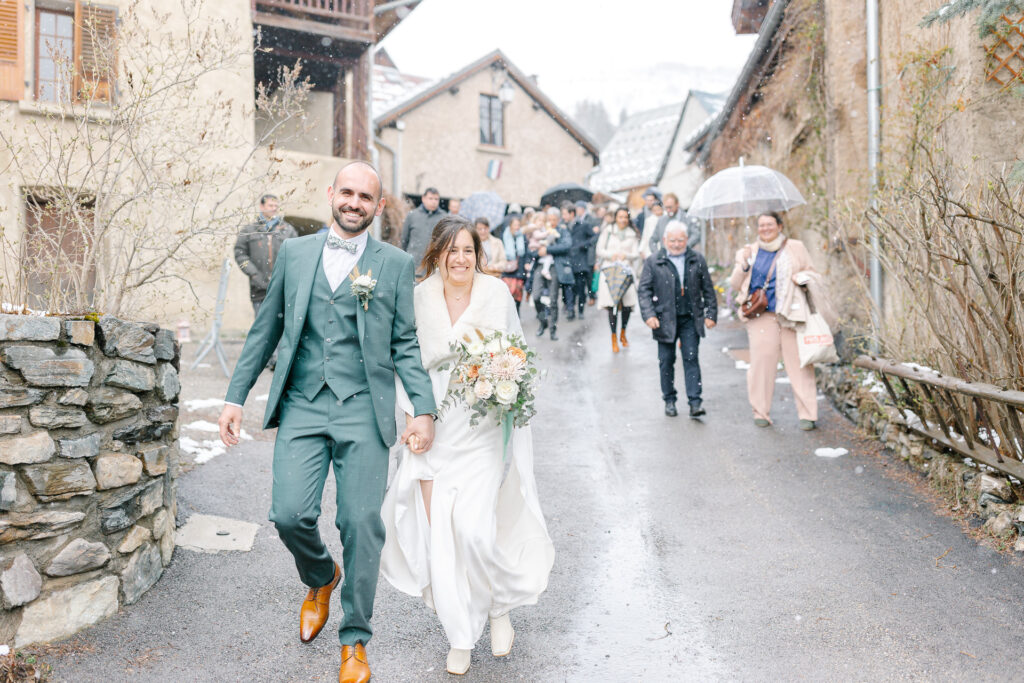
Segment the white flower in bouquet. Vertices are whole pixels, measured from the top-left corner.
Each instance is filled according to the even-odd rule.
[[[489,360],[485,371],[487,375],[497,380],[508,380],[518,382],[522,377],[526,369],[526,363],[525,359],[518,355],[509,352],[505,352],[495,356]]]
[[[484,351],[491,354],[497,354],[504,350],[503,349],[502,341],[500,337],[493,339],[486,344],[484,348]]]
[[[488,380],[484,378],[480,378],[474,385],[474,393],[476,398],[483,400],[489,399],[492,395],[494,388]]]
[[[465,346],[467,353],[472,356],[480,356],[484,354],[485,350],[484,344],[478,340],[474,340],[467,343]]]
[[[498,402],[503,405],[509,405],[515,401],[519,393],[519,388],[517,382],[510,380],[499,380],[494,387],[494,395]]]
[[[353,281],[353,285],[359,288],[372,289],[375,283],[369,274],[364,274],[359,276]]]

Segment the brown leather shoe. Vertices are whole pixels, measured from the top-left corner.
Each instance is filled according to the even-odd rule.
[[[371,671],[369,666],[365,649],[362,642],[357,642],[355,646],[343,645],[341,649],[341,663],[339,671],[339,683],[367,683],[371,677]]]
[[[300,611],[300,638],[303,643],[309,643],[318,635],[328,620],[330,598],[331,594],[341,579],[341,572],[336,562],[334,576],[330,583],[322,587],[309,589]]]
[[[620,330],[620,342],[622,347],[625,348],[629,346],[627,339],[626,334],[625,328]]]
[[[613,353],[618,353],[620,349],[619,348],[618,341],[616,336],[613,331],[611,338],[612,350]]]

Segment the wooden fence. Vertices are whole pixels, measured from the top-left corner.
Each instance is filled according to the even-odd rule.
[[[874,371],[884,385],[895,406],[902,411],[908,428],[961,454],[1024,481],[1024,392],[953,378],[920,366],[872,356],[860,356],[854,362],[855,366]]]

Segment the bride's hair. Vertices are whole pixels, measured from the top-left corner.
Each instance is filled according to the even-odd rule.
[[[441,218],[433,229],[430,242],[426,250],[421,266],[425,279],[438,269],[438,264],[443,255],[447,253],[460,231],[466,230],[472,238],[476,257],[475,270],[482,273],[483,251],[481,241],[471,222],[467,219],[459,215],[448,214]]]

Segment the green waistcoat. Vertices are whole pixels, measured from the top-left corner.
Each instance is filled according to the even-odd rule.
[[[358,336],[356,313],[357,299],[351,295],[348,278],[332,292],[321,262],[317,264],[305,322],[299,339],[289,381],[311,402],[326,383],[337,399],[344,400],[368,388],[367,375]]]

